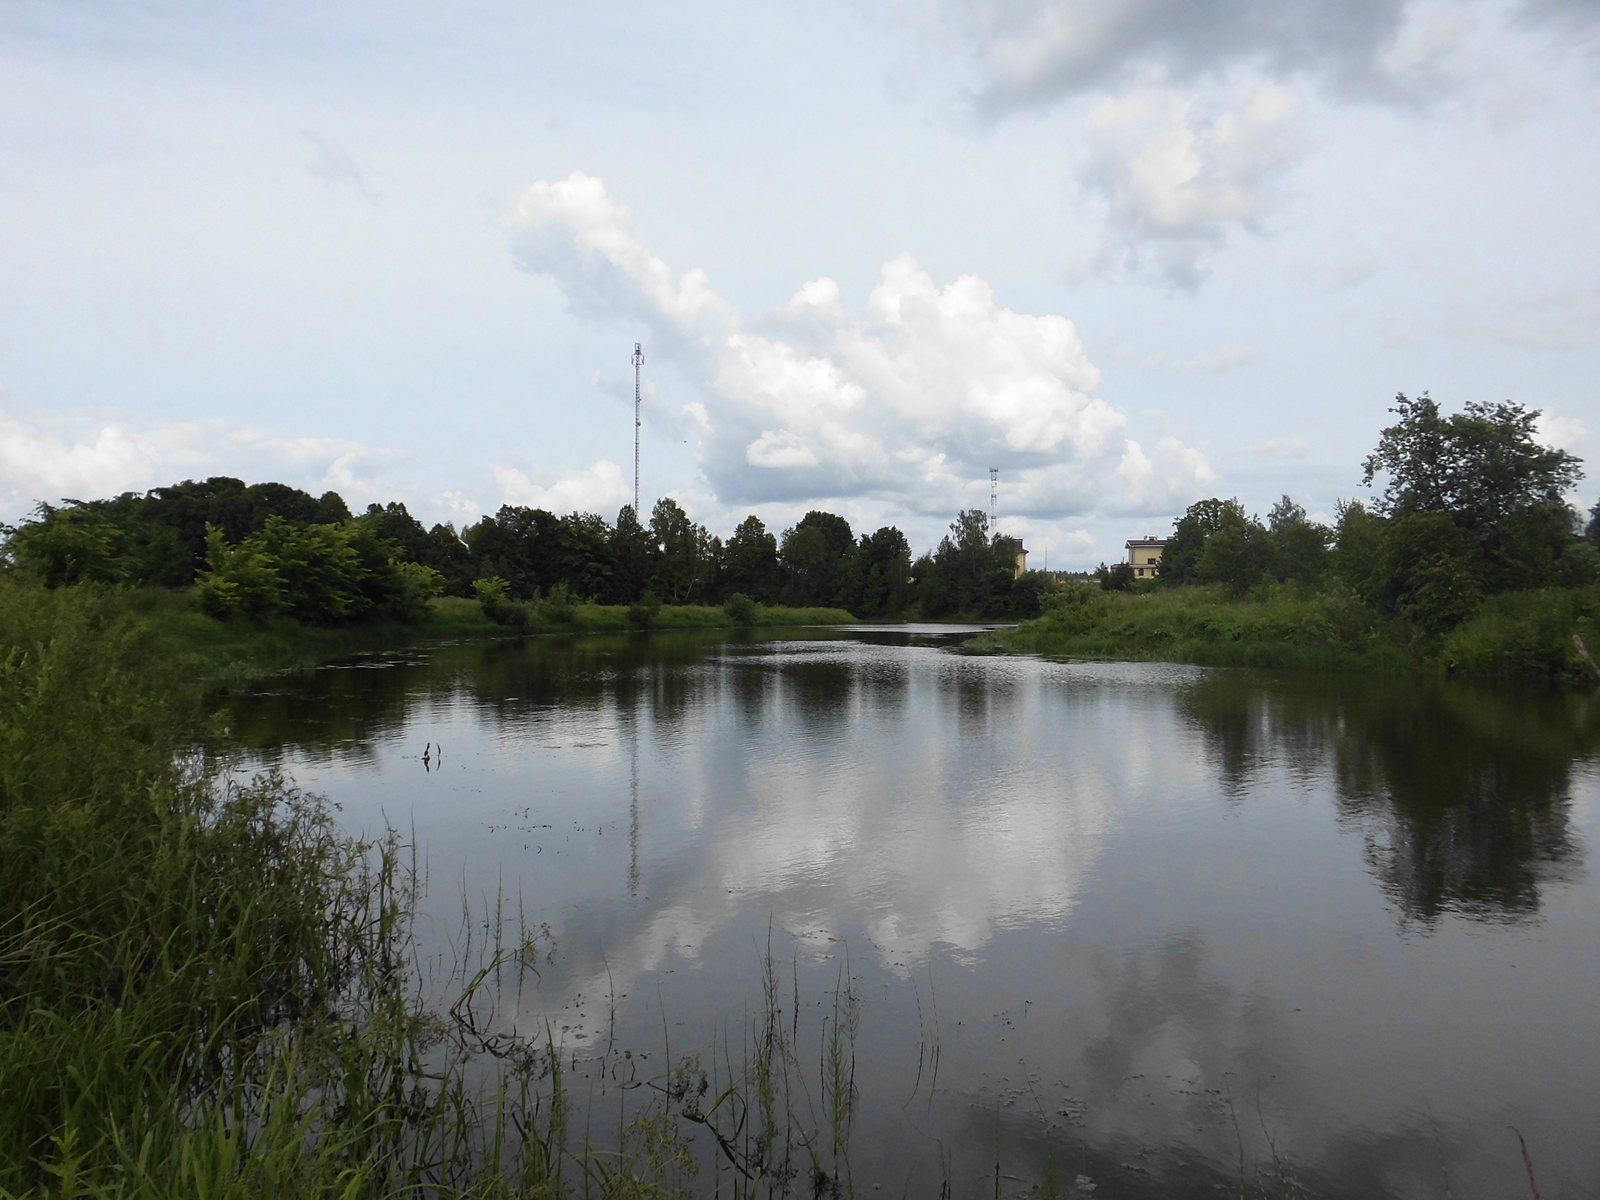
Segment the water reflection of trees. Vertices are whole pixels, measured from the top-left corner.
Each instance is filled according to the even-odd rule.
[[[1205,733],[1224,791],[1238,798],[1259,787],[1264,771],[1281,769],[1304,781],[1332,774],[1342,821],[1363,834],[1372,871],[1406,916],[1429,923],[1448,910],[1485,918],[1527,915],[1537,911],[1543,884],[1565,876],[1579,864],[1581,850],[1570,828],[1568,795],[1574,763],[1600,748],[1600,707],[1584,696],[1518,687],[1487,688],[1433,680],[1303,677],[1266,678],[1254,673],[1217,672],[1186,689],[1181,700],[1188,718]]]

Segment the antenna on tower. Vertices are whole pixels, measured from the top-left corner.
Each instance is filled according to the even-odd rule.
[[[641,425],[640,414],[641,405],[640,372],[644,358],[641,343],[636,342],[632,358],[632,362],[635,368],[635,418],[634,459],[634,493],[633,506],[635,519],[640,520],[640,429]]]
[[[990,467],[991,488],[989,524],[989,531],[992,537],[997,531],[998,525],[997,504],[999,467]]]

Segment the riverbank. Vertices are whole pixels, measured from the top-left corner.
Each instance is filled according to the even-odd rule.
[[[1041,617],[973,640],[970,649],[1067,657],[1189,662],[1202,665],[1383,672],[1433,672],[1470,677],[1536,678],[1573,683],[1595,683],[1600,676],[1585,647],[1600,644],[1600,589],[1546,589],[1507,593],[1488,598],[1473,616],[1443,635],[1429,636],[1410,623],[1386,617],[1340,589],[1314,594],[1283,590],[1239,598],[1216,586],[1116,593],[1082,584],[1061,590]]]
[[[191,592],[162,589],[139,589],[117,592],[132,614],[148,624],[165,657],[181,664],[186,672],[211,679],[244,678],[267,671],[309,665],[344,655],[427,642],[518,637],[524,635],[702,628],[733,628],[852,624],[858,619],[844,610],[757,605],[741,621],[720,606],[664,605],[649,611],[647,626],[631,615],[630,607],[577,604],[560,620],[534,609],[526,625],[509,626],[489,620],[478,601],[454,597],[435,597],[420,622],[378,621],[331,627],[306,625],[285,616],[258,622],[242,618],[220,620],[203,613]]]
[[[333,805],[273,776],[241,786],[183,748],[203,720],[199,666],[259,665],[284,655],[352,649],[388,630],[310,631],[284,626],[205,632],[181,597],[88,587],[49,589],[0,581],[0,953],[0,1197],[126,1198],[200,1195],[230,1200],[268,1196],[631,1197],[683,1195],[700,1162],[729,1155],[749,1184],[732,1195],[787,1194],[765,1177],[773,1145],[816,1144],[816,1129],[779,1131],[791,1118],[768,1107],[763,1131],[717,1132],[725,1121],[699,1097],[749,1086],[687,1065],[648,1079],[612,1144],[596,1147],[586,1131],[569,1129],[558,1047],[480,1025],[474,996],[486,983],[538,970],[539,929],[463,912],[464,924],[493,930],[456,961],[443,1005],[421,998],[439,987],[438,962],[420,963],[411,928],[421,887],[408,850],[392,832],[372,844],[350,839],[335,822]],[[800,1061],[782,1038],[774,983],[771,1039],[749,1067],[778,1080]],[[428,632],[489,632],[448,605]],[[845,1167],[840,1152],[806,1168],[837,1194]],[[666,613],[678,625],[716,623],[708,612]]]

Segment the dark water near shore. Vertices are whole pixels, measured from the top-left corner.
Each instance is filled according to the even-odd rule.
[[[1074,664],[953,654],[951,637],[901,629],[540,639],[405,652],[272,679],[227,698],[232,742],[338,803],[352,832],[394,825],[416,846],[428,880],[420,927],[427,953],[447,957],[473,936],[460,911],[519,913],[555,950],[537,986],[503,998],[496,1019],[529,1031],[549,1027],[580,1068],[614,1049],[733,1058],[761,998],[762,957],[770,954],[820,1021],[842,987],[857,997],[855,1183],[860,1193],[935,1195],[946,1172],[959,1195],[1010,1193],[1045,1169],[1094,1180],[1097,1196],[1515,1197],[1532,1194],[1514,1127],[1526,1138],[1545,1200],[1600,1196],[1600,758],[1600,698],[1367,676],[1278,675],[1153,664]]]

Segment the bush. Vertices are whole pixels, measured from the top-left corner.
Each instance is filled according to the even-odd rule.
[[[508,582],[498,576],[490,576],[474,581],[474,591],[485,617],[496,624],[526,631],[531,623],[531,612],[527,604],[510,599]]]
[[[647,592],[640,600],[629,607],[627,616],[630,623],[641,628],[648,628],[656,619],[662,607],[662,601],[655,594]]]
[[[578,601],[572,590],[565,581],[560,581],[552,587],[541,605],[545,620],[558,623],[570,623],[576,618]]]
[[[724,602],[723,610],[730,619],[741,625],[751,625],[755,623],[757,612],[756,602],[745,593],[735,593]]]

